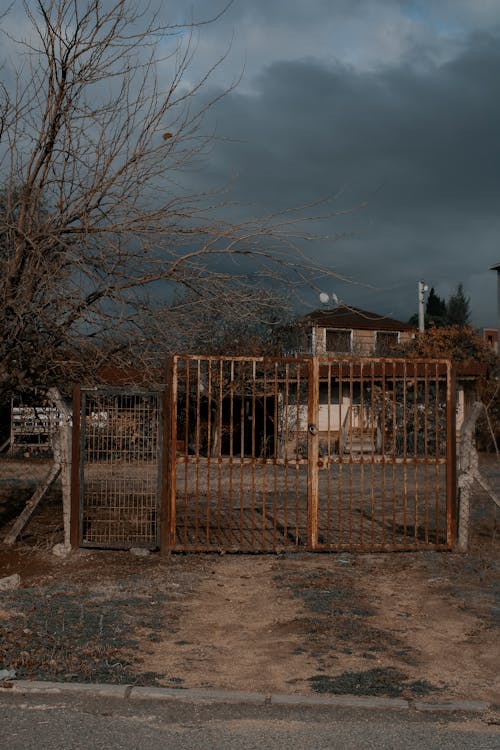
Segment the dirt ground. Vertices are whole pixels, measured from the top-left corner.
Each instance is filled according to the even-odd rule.
[[[440,701],[455,698],[479,699],[500,705],[499,663],[500,592],[498,526],[496,507],[480,491],[476,494],[470,552],[465,555],[435,552],[371,554],[338,553],[328,554],[237,555],[201,554],[138,557],[128,552],[80,550],[61,560],[50,551],[62,538],[62,514],[56,490],[42,504],[17,544],[10,548],[0,545],[0,577],[20,573],[21,588],[0,594],[0,669],[14,669],[19,678],[98,681],[185,687],[208,687],[281,693],[325,693],[422,697]],[[11,462],[0,462],[0,540],[4,537],[15,515],[48,467],[42,462],[25,466],[22,473]],[[500,488],[500,463],[494,456],[483,460],[484,471]]]

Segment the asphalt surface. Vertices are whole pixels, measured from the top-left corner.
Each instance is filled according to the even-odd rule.
[[[7,750],[77,750],[85,748],[113,750],[159,749],[250,750],[261,748],[294,750],[312,748],[316,750],[377,750],[497,750],[500,746],[500,727],[493,707],[480,702],[425,703],[394,699],[335,696],[301,697],[215,691],[141,688],[126,686],[64,684],[15,681],[0,689],[0,706],[1,746]]]

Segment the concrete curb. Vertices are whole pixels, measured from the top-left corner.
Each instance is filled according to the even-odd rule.
[[[124,685],[112,685],[93,683],[64,683],[43,681],[13,680],[0,683],[0,695],[4,695],[9,693],[13,693],[25,695],[30,694],[43,694],[47,695],[60,694],[82,694],[121,699],[127,699],[127,694],[130,690],[130,686]]]
[[[333,708],[348,708],[374,710],[412,710],[424,712],[445,712],[484,713],[492,708],[488,702],[463,700],[440,702],[427,702],[396,698],[344,695],[310,695],[267,694],[214,689],[138,687],[129,685],[113,685],[93,683],[66,683],[20,680],[8,681],[0,684],[0,696],[9,694],[28,695],[34,694],[51,695],[83,695],[110,698],[127,701],[143,701],[150,700],[159,701],[176,700],[186,702],[281,705],[329,706]]]

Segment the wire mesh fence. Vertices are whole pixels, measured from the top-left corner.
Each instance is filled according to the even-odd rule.
[[[158,546],[158,498],[160,475],[160,421],[159,394],[83,390],[81,410],[81,476],[80,487],[81,545],[110,547],[133,546]]]

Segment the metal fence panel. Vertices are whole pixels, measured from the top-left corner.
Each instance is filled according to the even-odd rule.
[[[350,549],[379,550],[448,548],[452,545],[455,495],[453,464],[455,440],[451,366],[447,361],[332,358],[276,359],[204,357],[175,357],[172,378],[172,415],[176,445],[171,474],[170,548],[186,550],[268,551],[282,549]]]
[[[318,545],[326,548],[345,549],[411,549],[447,547],[451,545],[449,500],[454,501],[454,493],[447,494],[448,484],[454,482],[449,470],[449,447],[455,443],[455,434],[450,434],[449,412],[455,408],[449,391],[450,369],[448,363],[438,361],[345,359],[341,360],[325,360],[320,363],[319,448],[320,498],[318,521]]]
[[[456,509],[454,380],[450,363],[444,360],[421,360],[313,357],[281,359],[178,356],[172,359],[166,400],[161,393],[105,389],[75,389],[74,447],[73,510],[72,543],[92,547],[157,547],[178,551],[203,550],[262,552],[282,550],[414,550],[451,548],[454,542]]]
[[[81,397],[80,446],[80,545],[92,547],[156,547],[158,543],[158,519],[160,463],[160,393],[155,393],[108,390],[82,389]]]
[[[186,358],[176,358],[174,365],[175,418],[177,427],[173,483],[175,488],[172,527],[175,532],[173,546],[180,549],[265,551],[280,548],[297,548],[307,546],[308,521],[306,497],[308,468],[306,432],[299,429],[302,424],[307,425],[308,372],[309,362],[300,360],[265,360],[257,358]]]

